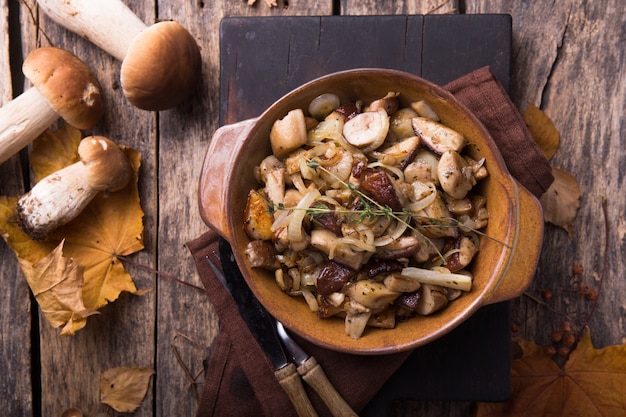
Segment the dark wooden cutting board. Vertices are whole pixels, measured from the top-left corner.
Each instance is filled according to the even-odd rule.
[[[220,30],[220,124],[228,124],[257,116],[276,99],[305,82],[334,71],[362,67],[392,68],[413,73],[438,84],[443,85],[473,70],[489,65],[508,91],[510,80],[511,20],[510,15],[412,15],[405,16],[251,17],[224,18]],[[407,398],[430,400],[501,401],[510,396],[510,304],[506,302],[483,307],[467,321],[441,339],[415,350],[404,366],[391,378],[361,416],[385,416],[387,407],[394,399]]]

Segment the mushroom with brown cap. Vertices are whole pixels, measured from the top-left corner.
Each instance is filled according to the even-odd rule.
[[[198,45],[188,31],[178,23],[173,21],[162,21],[148,27],[123,3],[119,0],[38,0],[39,7],[53,20],[62,26],[89,40],[117,59],[122,62],[120,80],[123,91],[130,103],[141,109],[158,111],[173,107],[183,101],[193,92],[201,73],[201,59]]]
[[[82,211],[96,196],[100,192],[112,192],[120,190],[125,187],[133,176],[133,169],[123,149],[111,140],[101,136],[90,136],[82,140],[79,145],[78,150],[80,161],[65,167],[47,176],[40,181],[27,193],[18,200],[16,209],[20,227],[34,239],[39,240],[45,239],[52,231],[76,218]]]
[[[76,56],[65,50],[52,47],[42,47],[31,52],[24,61],[22,68],[24,75],[34,85],[23,93],[5,105],[0,110],[0,163],[5,161],[35,139],[56,121],[61,118],[74,127],[80,129],[87,129],[93,127],[104,113],[104,102],[99,82],[88,66]]]

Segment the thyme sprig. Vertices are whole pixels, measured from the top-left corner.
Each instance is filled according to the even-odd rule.
[[[424,216],[419,216],[420,224],[417,226],[413,225],[409,219],[415,217],[415,214],[405,209],[399,212],[393,210],[387,205],[383,205],[370,197],[361,191],[353,184],[346,182],[314,160],[309,159],[305,159],[308,167],[316,171],[319,169],[331,176],[355,195],[361,198],[362,209],[348,209],[341,207],[330,207],[324,204],[320,203],[307,208],[302,208],[310,218],[313,220],[327,214],[340,214],[350,216],[354,222],[362,223],[367,220],[371,221],[381,217],[398,221],[409,229],[421,235],[432,247],[436,247],[428,237],[423,234],[421,230],[431,228],[444,228],[448,227],[453,228],[457,227],[462,228],[495,241],[510,249],[508,244],[492,237],[485,233],[461,223],[456,219],[451,217],[447,218],[436,218]],[[273,210],[295,210],[299,208],[293,207],[287,208],[281,203]],[[358,219],[354,218],[354,215],[358,215]],[[443,255],[439,254],[440,258],[443,259]]]

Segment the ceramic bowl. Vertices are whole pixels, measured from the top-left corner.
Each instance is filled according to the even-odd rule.
[[[377,354],[392,353],[417,347],[439,338],[463,322],[482,306],[519,296],[529,284],[534,274],[540,251],[543,229],[542,209],[537,200],[510,175],[499,151],[486,129],[471,112],[444,89],[414,75],[388,69],[356,69],[327,75],[305,84],[282,97],[257,118],[222,127],[215,132],[205,157],[199,184],[199,208],[203,221],[230,243],[238,266],[253,292],[266,309],[289,329],[315,344],[334,350],[356,354]],[[271,273],[250,267],[243,252],[249,240],[243,229],[243,213],[248,191],[259,186],[254,177],[254,166],[271,153],[269,134],[272,124],[295,108],[307,108],[312,99],[323,93],[333,92],[344,99],[374,99],[382,97],[389,91],[399,91],[404,104],[423,99],[437,112],[443,123],[464,134],[470,143],[466,149],[477,161],[484,157],[490,175],[480,183],[480,192],[486,197],[490,219],[484,232],[491,238],[482,238],[480,248],[471,265],[474,278],[472,289],[435,315],[419,317],[400,323],[393,329],[369,329],[356,341],[345,335],[343,319],[319,319],[301,298],[290,297],[278,288]]]

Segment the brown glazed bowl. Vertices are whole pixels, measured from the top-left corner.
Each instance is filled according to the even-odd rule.
[[[538,201],[510,175],[500,153],[486,129],[471,112],[444,89],[414,75],[388,69],[356,69],[331,74],[309,82],[285,95],[268,108],[260,117],[221,127],[213,136],[206,155],[199,183],[199,208],[203,221],[230,243],[238,266],[253,292],[270,313],[292,331],[316,344],[333,350],[356,354],[381,354],[398,352],[425,344],[445,334],[467,319],[481,306],[517,297],[525,290],[534,275],[542,242],[543,226],[542,210]],[[393,330],[368,328],[360,339],[354,340],[345,335],[343,319],[319,319],[302,299],[289,296],[278,288],[271,273],[251,268],[243,253],[249,239],[243,230],[243,213],[249,189],[260,187],[254,178],[254,166],[271,153],[269,133],[274,121],[283,117],[291,110],[297,108],[307,109],[311,100],[323,93],[332,92],[344,99],[375,99],[385,96],[388,91],[398,91],[405,104],[423,99],[438,113],[443,123],[464,134],[468,140],[468,149],[476,161],[484,157],[490,175],[480,183],[480,191],[487,199],[487,206],[490,216],[488,225],[484,231],[490,238],[482,237],[480,249],[470,266],[474,276],[473,288],[435,315],[414,318],[398,324]]]

